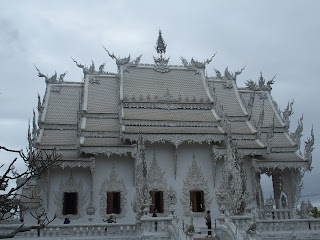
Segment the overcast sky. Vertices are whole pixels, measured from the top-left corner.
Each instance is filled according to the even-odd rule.
[[[85,65],[91,65],[91,58],[97,67],[106,61],[106,70],[116,72],[116,64],[102,48],[102,44],[117,56],[124,57],[130,55],[134,58],[143,53],[141,63],[153,63],[152,56],[157,54],[154,48],[160,27],[167,45],[167,53],[171,64],[180,64],[180,55],[189,60],[193,57],[201,62],[218,52],[216,56],[207,68],[208,76],[214,76],[213,67],[223,72],[227,65],[232,72],[246,66],[245,70],[237,79],[238,86],[243,86],[246,80],[251,79],[257,81],[261,70],[267,81],[277,74],[273,88],[272,95],[283,111],[289,101],[294,100],[294,113],[291,119],[291,131],[295,130],[298,119],[303,113],[304,119],[303,141],[310,137],[310,131],[313,123],[315,138],[315,149],[313,153],[313,171],[305,174],[303,196],[311,200],[315,205],[320,206],[320,166],[319,137],[320,115],[319,111],[320,93],[319,73],[320,69],[320,1],[273,0],[259,1],[130,1],[54,1],[30,1],[2,0],[0,7],[0,121],[0,144],[13,149],[25,149],[28,122],[32,117],[32,109],[36,108],[38,92],[43,97],[45,89],[44,78],[38,78],[34,63],[45,74],[52,75],[56,70],[58,74],[68,71],[65,81],[82,81],[82,72],[72,61],[70,56]],[[11,160],[14,156],[0,151],[0,163]]]

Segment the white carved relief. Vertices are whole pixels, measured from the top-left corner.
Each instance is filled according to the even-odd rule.
[[[112,171],[110,174],[108,179],[104,179],[101,188],[99,192],[100,196],[100,213],[101,217],[107,217],[107,212],[106,214],[107,206],[107,192],[120,192],[120,206],[121,210],[120,214],[112,214],[114,215],[118,218],[124,217],[126,214],[127,208],[126,210],[127,201],[126,196],[127,198],[127,191],[123,179],[119,179],[118,174],[115,170],[114,165]]]
[[[245,183],[246,183],[246,173],[243,167],[243,157],[238,154],[236,147],[233,143],[231,138],[231,134],[229,132],[227,140],[227,146],[225,160],[225,167],[222,173],[221,183],[217,192],[216,193],[216,197],[219,208],[220,211],[225,212],[232,215],[237,215],[242,214],[246,212],[250,212],[254,206],[253,204],[253,200],[250,193],[247,191]]]
[[[257,161],[256,159],[252,159],[252,164],[254,168],[256,171],[261,173],[262,172],[266,169],[279,169],[282,171],[287,168],[288,169],[307,169],[308,167],[306,162],[282,162],[268,161],[262,162],[264,161]]]
[[[112,154],[116,155],[123,156],[121,155],[128,156],[128,153],[132,153],[135,149],[134,149],[131,147],[120,147],[122,148],[116,147],[81,147],[81,149],[80,149],[82,153],[92,154],[96,155],[101,154],[107,155],[109,158]]]
[[[205,142],[209,144],[214,141],[216,142],[220,142],[224,140],[224,136],[222,135],[198,134],[144,134],[144,140],[149,142],[151,143],[155,143],[159,142],[164,143],[167,141],[171,143],[175,146],[177,147],[186,141],[188,144],[193,143],[205,143]],[[123,133],[123,139],[127,139],[133,142],[137,141],[138,137],[138,134],[127,134]]]
[[[166,177],[165,176],[165,170],[162,169],[159,165],[154,152],[153,159],[147,173],[148,185],[148,190],[151,191],[163,191],[164,197],[163,201],[164,213],[158,213],[159,216],[165,215],[170,209],[170,207],[176,203],[176,193],[171,186],[170,191],[168,191],[167,186],[168,186]]]
[[[190,213],[190,191],[203,191],[204,193],[204,204],[206,209],[209,209],[211,205],[213,199],[211,198],[210,197],[209,187],[208,186],[207,179],[205,178],[201,169],[197,164],[196,162],[194,152],[193,155],[193,159],[191,167],[190,166],[185,181],[184,179],[183,192],[183,196],[180,200],[183,206],[184,210],[184,215],[189,217]],[[206,212],[196,212],[192,214],[195,216],[204,216]]]
[[[83,184],[81,180],[77,181],[76,180],[71,174],[67,180],[66,181],[62,180],[61,181],[59,185],[59,190],[55,193],[55,197],[54,202],[57,208],[56,213],[58,218],[65,218],[67,217],[71,219],[77,219],[83,216],[84,214],[84,207],[87,201],[87,197],[86,194],[83,189]],[[65,215],[63,215],[63,201],[64,193],[66,192],[77,192],[78,196],[78,203],[77,201],[78,206],[77,207],[78,211],[76,215],[71,214]]]

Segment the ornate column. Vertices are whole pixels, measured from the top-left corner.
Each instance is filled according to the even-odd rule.
[[[92,216],[95,214],[96,210],[96,208],[93,203],[93,194],[94,178],[94,173],[95,163],[95,159],[93,158],[91,158],[92,162],[92,166],[90,168],[91,183],[90,198],[90,202],[88,206],[86,208],[86,214],[90,217],[88,218],[89,222],[92,222],[93,218]]]
[[[258,209],[263,209],[264,203],[263,191],[261,185],[261,176],[260,172],[257,172],[254,167],[251,167],[250,172],[251,170],[252,188],[253,196],[254,196],[256,203]]]
[[[273,172],[272,175],[273,186],[274,196],[275,206],[276,204],[276,209],[279,209],[283,207],[281,207],[280,198],[282,190],[281,184],[282,180],[281,175],[279,172]]]
[[[133,211],[137,214],[136,218],[141,220],[141,217],[146,217],[149,212],[150,200],[150,196],[148,188],[147,179],[147,168],[145,158],[145,147],[142,135],[140,135],[137,144],[137,150],[135,156],[134,156],[136,160],[135,169],[135,180],[136,192],[134,196],[134,199],[132,203]]]
[[[283,190],[287,195],[288,202],[288,206],[291,211],[292,216],[293,216],[295,211],[293,210],[295,209],[299,199],[300,199],[300,196],[302,188],[302,184],[303,170],[297,169],[284,169],[282,176],[283,186]]]

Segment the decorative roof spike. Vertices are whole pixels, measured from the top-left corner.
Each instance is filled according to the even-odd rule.
[[[38,111],[41,111],[41,107],[42,107],[40,94],[38,92],[38,106],[37,107]]]
[[[164,39],[163,39],[161,30],[159,30],[159,35],[157,40],[156,47],[155,47],[157,51],[157,53],[161,55],[166,53],[166,49],[167,45],[165,43]]]
[[[314,148],[313,149],[314,141],[313,126],[312,124],[311,134],[311,138],[308,138],[306,142],[305,143],[305,152],[304,150],[305,159],[307,160],[308,164],[308,170],[311,171],[312,157],[312,150],[313,152]]]
[[[298,121],[298,125],[295,131],[296,132],[291,133],[290,135],[291,139],[295,142],[300,153],[301,153],[300,150],[301,139],[302,135],[303,127],[303,114],[300,119]]]
[[[119,58],[115,57],[114,53],[111,54],[103,45],[102,46],[111,58],[116,60],[116,64],[117,64],[119,68],[120,65],[124,65],[130,62],[130,53],[128,57],[123,58],[117,57]]]
[[[283,120],[286,125],[286,127],[287,131],[288,131],[290,124],[290,119],[289,119],[290,117],[293,113],[293,109],[292,107],[294,103],[294,100],[290,101],[292,102],[288,102],[288,104],[286,108],[282,113],[283,117]]]

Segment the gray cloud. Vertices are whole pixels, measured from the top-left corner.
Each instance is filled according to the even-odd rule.
[[[209,1],[193,2],[164,0],[160,2],[142,1],[64,1],[3,1],[0,11],[0,69],[1,75],[0,86],[0,143],[20,149],[25,147],[26,124],[32,116],[32,108],[36,106],[38,92],[43,96],[45,88],[44,80],[38,78],[33,64],[37,65],[45,74],[51,75],[56,71],[60,74],[68,69],[67,81],[81,81],[82,73],[71,60],[70,56],[87,65],[94,59],[96,65],[106,62],[108,71],[116,71],[115,62],[108,57],[101,44],[105,46],[118,56],[126,56],[130,53],[133,57],[143,54],[142,63],[152,63],[152,56],[156,54],[154,47],[159,27],[162,31],[168,46],[166,50],[172,64],[180,64],[180,56],[203,60],[219,52],[207,69],[209,75],[214,75],[213,67],[223,70],[228,66],[233,71],[241,68],[246,64],[246,69],[237,81],[239,86],[243,86],[245,81],[249,79],[257,80],[261,70],[266,78],[271,78],[277,73],[276,82],[271,94],[283,110],[289,100],[295,99],[294,112],[291,123],[293,132],[300,116],[304,113],[304,141],[309,135],[313,123],[316,140],[314,155],[313,171],[305,175],[303,195],[309,195],[318,191],[315,182],[320,181],[319,144],[319,137],[320,116],[318,108],[320,83],[318,79],[320,47],[320,17],[318,13],[320,1],[240,1]],[[320,196],[309,198],[315,202],[320,202]],[[7,120],[17,124],[4,125]]]

